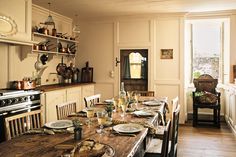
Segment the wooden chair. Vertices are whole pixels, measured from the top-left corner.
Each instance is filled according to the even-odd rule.
[[[171,122],[172,120],[171,130],[170,141],[171,139],[170,150],[169,155],[172,157],[176,157],[177,155],[178,136],[179,117],[180,111],[180,105],[178,103],[178,97],[176,97],[176,98],[172,100],[172,104],[176,105],[177,102],[177,106],[175,108],[173,105],[174,108],[172,113],[172,117]],[[164,130],[163,127],[165,128],[165,126],[161,126],[161,127],[159,126],[158,128],[160,131],[156,138],[159,139],[163,139],[164,137],[164,132],[161,131]]]
[[[218,79],[215,79],[211,76],[207,74],[202,74],[198,79],[194,79],[194,81],[193,82],[196,89],[192,94],[193,94],[193,126],[197,126],[198,124],[198,122],[213,122],[214,125],[218,127],[220,127],[220,111],[221,107],[220,102],[220,93],[216,91],[216,87],[218,83]],[[213,120],[199,119],[198,116],[198,109],[200,108],[205,108],[212,109],[213,111]],[[215,101],[212,100],[216,99],[215,100]]]
[[[41,110],[36,110],[34,111],[28,112],[5,118],[5,129],[6,135],[5,133],[6,140],[9,140],[25,133],[31,129],[41,128],[42,124]]]
[[[178,141],[178,137],[179,119],[180,110],[180,106],[178,103],[177,107],[173,113],[172,123],[171,134],[171,143],[170,156],[173,157],[177,157],[177,149]]]
[[[169,138],[170,132],[171,121],[170,120],[167,122],[167,126],[166,124],[164,132],[163,140],[157,139],[152,139],[150,144],[145,153],[145,157],[168,157],[169,142]]]
[[[76,102],[74,101],[70,101],[72,102],[68,102],[61,104],[60,104],[56,106],[57,114],[57,118],[58,120],[65,119],[69,115],[76,112]]]
[[[100,101],[101,95],[102,94],[95,94],[97,95],[87,96],[89,97],[84,97],[85,105],[85,107],[89,107],[93,106]]]
[[[154,97],[155,93],[154,91],[137,91],[135,92],[141,95],[139,96],[145,96]]]

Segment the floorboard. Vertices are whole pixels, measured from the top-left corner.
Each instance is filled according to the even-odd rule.
[[[212,127],[206,126],[202,126],[194,127],[193,128],[191,123],[188,123],[184,125],[180,125],[179,131],[178,150],[178,157],[236,157],[236,137],[231,131],[225,123],[222,124],[220,129]]]

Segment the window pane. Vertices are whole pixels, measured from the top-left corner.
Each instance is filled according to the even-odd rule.
[[[209,74],[215,78],[219,78],[219,64],[221,49],[221,26],[220,24],[213,21],[214,22],[208,22],[204,21],[206,22],[202,22],[194,23],[193,26],[193,77],[195,78],[202,74]]]

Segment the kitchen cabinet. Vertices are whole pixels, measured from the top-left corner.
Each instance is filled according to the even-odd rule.
[[[42,33],[33,32],[32,35],[32,39],[33,41],[38,43],[39,44],[34,44],[32,48],[32,52],[38,53],[42,53],[55,54],[71,56],[75,56],[75,54],[77,50],[77,41],[68,39],[66,39],[54,36],[48,35],[46,35]],[[42,48],[44,48],[44,50],[39,48],[38,45],[42,45],[45,44],[45,42],[47,46]]]
[[[224,96],[225,94],[225,119],[228,124],[236,134],[236,87],[233,86],[235,85],[226,86],[225,89]]]
[[[66,90],[57,90],[55,91],[46,92],[45,95],[45,104],[44,102],[45,106],[44,106],[45,108],[45,122],[49,122],[57,120],[57,116],[56,105],[61,104],[65,102],[66,102]]]
[[[82,86],[82,102],[84,108],[85,106],[84,97],[85,97],[89,96],[94,95],[94,85],[84,85],[86,86]]]
[[[53,90],[43,92],[41,96],[42,112],[44,117],[43,119],[44,123],[45,123],[57,120],[57,118],[56,105],[71,101],[76,101],[77,112],[85,108],[84,101],[84,97],[87,96],[94,95],[94,84],[88,84],[86,85],[81,85],[70,87],[65,87]]]
[[[0,25],[1,25],[0,29],[0,33],[2,36],[0,35],[0,42],[4,42],[11,43],[27,45],[32,45],[31,39],[31,35],[32,9],[32,0],[9,0],[5,1],[1,0],[0,3],[1,17],[5,17],[8,19],[6,20],[2,20],[4,19],[0,20]]]
[[[70,101],[76,101],[76,110],[77,112],[82,110],[83,108],[82,104],[80,103],[82,103],[81,100],[82,102],[81,97],[82,99],[81,95],[82,97],[81,92],[81,87],[74,87],[72,88],[68,88],[67,91],[67,102]]]

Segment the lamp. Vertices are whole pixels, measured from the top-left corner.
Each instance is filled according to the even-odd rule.
[[[49,7],[49,15],[44,24],[47,25],[51,25],[55,26],[55,23],[51,15],[50,14],[50,5],[51,3],[50,2],[48,3]]]
[[[80,29],[78,24],[77,21],[78,23],[77,17],[78,15],[76,13],[75,17],[76,15],[76,22],[73,28],[73,32],[76,33],[80,33]]]

